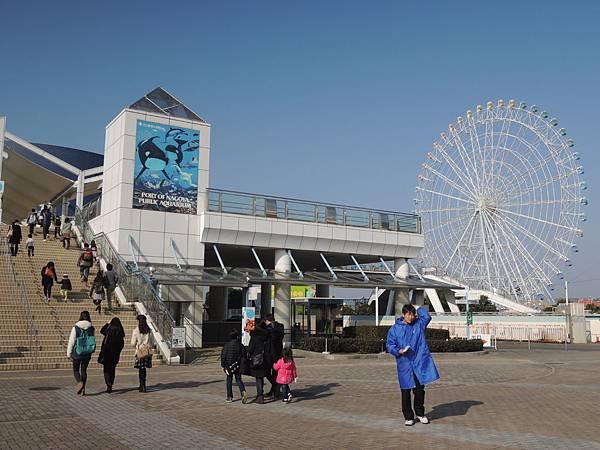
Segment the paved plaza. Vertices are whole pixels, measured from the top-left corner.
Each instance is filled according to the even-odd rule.
[[[137,448],[254,448],[258,449],[299,448],[453,448],[470,449],[515,448],[536,449],[559,448],[569,449],[600,448],[600,346],[571,346],[566,352],[562,346],[536,344],[530,352],[525,344],[501,344],[498,353],[461,355],[449,354],[435,356],[442,379],[427,388],[426,407],[432,424],[404,427],[400,409],[400,397],[393,358],[324,360],[316,357],[297,358],[299,383],[293,386],[294,401],[287,405],[277,401],[262,405],[225,402],[225,385],[214,351],[210,351],[194,365],[173,367],[162,366],[149,370],[150,392],[141,395],[136,389],[137,373],[129,368],[118,369],[115,393],[103,394],[101,371],[91,370],[86,397],[76,397],[69,371],[11,372],[0,373],[0,448],[99,448],[114,449]],[[248,392],[255,393],[255,387],[247,376]]]

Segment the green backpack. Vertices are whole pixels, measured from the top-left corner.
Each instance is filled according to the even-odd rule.
[[[89,356],[95,351],[96,347],[96,340],[94,335],[89,333],[89,329],[84,330],[76,326],[76,334],[75,353],[79,356]]]

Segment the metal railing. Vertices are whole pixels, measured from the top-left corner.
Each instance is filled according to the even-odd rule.
[[[38,370],[39,352],[39,346],[38,333],[35,324],[33,312],[27,290],[22,286],[22,282],[17,275],[13,258],[10,254],[8,241],[4,235],[4,230],[0,231],[0,256],[3,263],[2,266],[7,269],[13,289],[11,289],[11,295],[13,299],[17,299],[23,309],[23,313],[26,318],[27,334],[29,349],[32,353],[34,360],[34,369]]]
[[[390,211],[366,209],[341,205],[253,194],[214,189],[210,188],[208,192],[208,211],[271,218],[336,225],[401,232],[416,233],[421,233],[421,221],[419,215]]]
[[[86,215],[77,208],[75,222],[86,243],[94,240],[97,246],[98,256],[103,258],[108,263],[112,264],[119,280],[118,285],[128,302],[139,302],[143,304],[158,330],[167,344],[171,346],[172,330],[175,325],[175,321],[157,291],[152,278],[147,274],[130,266],[115,249],[104,233],[94,234],[86,219]]]

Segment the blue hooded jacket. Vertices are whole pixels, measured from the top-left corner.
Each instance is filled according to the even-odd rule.
[[[439,374],[429,350],[425,337],[425,330],[431,320],[431,316],[425,308],[419,308],[417,311],[417,316],[412,324],[406,324],[402,318],[397,319],[395,324],[389,330],[387,336],[387,351],[396,358],[398,376],[401,389],[413,389],[415,386],[413,372],[421,384],[425,385],[439,379]],[[401,356],[400,351],[407,346],[411,348]]]

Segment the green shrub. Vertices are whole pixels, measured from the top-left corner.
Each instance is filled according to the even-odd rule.
[[[385,342],[381,340],[349,338],[328,338],[327,343],[327,350],[331,353],[378,353],[385,350]],[[296,344],[296,348],[309,351],[317,352],[321,352],[325,351],[325,338],[321,337],[306,337]]]
[[[327,345],[327,350],[331,353],[378,353],[382,351],[386,351],[385,342],[379,339],[339,338],[328,338]],[[476,339],[469,340],[463,339],[453,339],[447,340],[429,340],[428,343],[430,351],[438,353],[445,352],[466,352],[481,351],[483,348],[483,341]],[[325,338],[321,337],[305,337],[295,345],[295,348],[315,352],[321,352],[325,351]]]
[[[390,327],[380,326],[352,326],[348,327],[345,327],[342,334],[343,338],[374,339],[386,339]],[[450,338],[449,331],[444,329],[439,329],[427,328],[425,331],[425,336],[428,341],[435,340],[445,340]]]
[[[452,339],[448,340],[432,340],[428,341],[429,348],[431,352],[439,353],[446,352],[466,352],[481,351],[483,348],[483,341],[479,339]]]
[[[428,342],[430,342],[436,340],[440,340],[444,341],[450,339],[450,335],[448,330],[444,329],[427,328],[425,331],[425,336]]]

